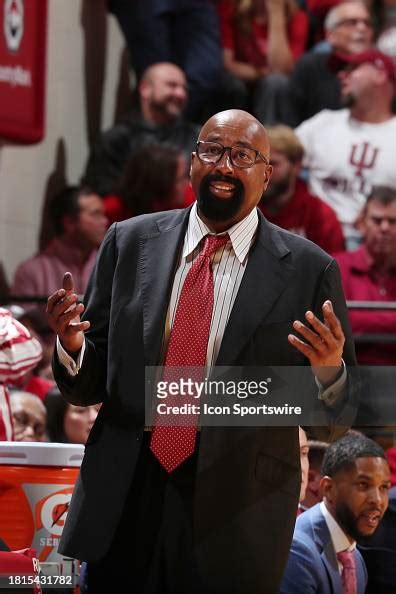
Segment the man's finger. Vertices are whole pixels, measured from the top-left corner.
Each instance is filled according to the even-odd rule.
[[[76,319],[80,322],[79,318],[84,308],[82,304],[78,304],[71,310],[64,313],[60,316],[58,318],[59,333],[68,331],[67,330],[72,321]]]
[[[89,329],[90,325],[90,322],[87,320],[80,322],[71,322],[69,325],[70,328],[74,331],[83,331],[83,332]]]
[[[301,321],[296,320],[293,324],[293,328],[298,332],[304,337],[306,341],[319,351],[321,351],[327,348],[327,342],[318,333],[313,331],[309,328],[300,322]]]
[[[317,359],[317,355],[315,351],[312,347],[305,343],[294,335],[289,333],[288,338],[289,343],[293,346],[304,355],[312,362],[313,358],[316,357]]]
[[[60,289],[55,293],[48,297],[47,302],[47,313],[51,314],[55,305],[65,296],[65,291],[64,289]]]
[[[320,339],[326,343],[329,344],[335,339],[329,327],[318,319],[311,311],[307,311],[305,316],[310,325],[314,328],[315,332],[319,335]]]
[[[71,294],[60,300],[53,306],[52,312],[53,316],[58,317],[67,312],[75,309],[77,303],[78,297],[76,294]]]
[[[64,289],[68,292],[74,292],[74,282],[72,274],[70,272],[66,272],[63,277],[63,281],[62,285]]]
[[[322,307],[323,313],[325,320],[326,325],[328,326],[337,340],[341,340],[344,339],[344,334],[342,329],[341,324],[338,318],[335,314],[332,305],[330,301],[325,301]]]

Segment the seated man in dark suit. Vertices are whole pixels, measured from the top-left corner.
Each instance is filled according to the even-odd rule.
[[[189,209],[140,216],[112,225],[105,240],[86,297],[87,310],[80,322],[84,305],[78,303],[70,274],[65,275],[63,286],[48,301],[49,323],[58,336],[54,365],[59,387],[69,403],[85,405],[104,402],[87,441],[85,455],[62,537],[62,552],[87,562],[88,592],[111,591],[115,580],[123,582],[124,589],[139,594],[263,594],[277,594],[290,545],[301,484],[298,426],[199,427],[161,426],[145,418],[145,368],[151,366],[205,368],[226,366],[247,369],[290,365],[299,373],[308,370],[311,406],[318,405],[328,421],[322,428],[321,437],[334,440],[346,429],[342,409],[349,408],[350,374],[343,365],[356,362],[336,262],[313,243],[268,223],[256,207],[270,179],[269,144],[265,129],[251,114],[237,110],[228,110],[211,117],[201,130],[191,164],[191,181],[198,201]]]
[[[388,492],[390,485],[390,474],[384,451],[378,444],[363,435],[351,432],[330,446],[326,451],[323,463],[321,487],[324,500],[300,515],[297,520],[290,553],[280,592],[284,594],[364,594],[367,581],[367,573],[362,557],[356,549],[356,540],[361,537],[371,535],[377,528],[388,505]]]

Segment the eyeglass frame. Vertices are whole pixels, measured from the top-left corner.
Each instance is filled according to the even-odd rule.
[[[334,24],[332,28],[333,30],[340,27],[354,27],[358,25],[359,23],[363,23],[367,28],[373,28],[373,21],[369,18],[357,18],[349,17],[351,18],[346,18],[342,19]]]
[[[211,164],[215,165],[221,161],[224,155],[227,150],[229,151],[229,157],[231,164],[239,169],[248,169],[254,166],[257,162],[260,157],[263,162],[269,165],[269,160],[258,150],[251,147],[244,147],[243,145],[225,146],[221,143],[216,141],[206,141],[198,140],[196,144],[196,153],[197,157],[202,163],[207,164]],[[243,166],[235,165],[232,159],[231,153],[232,149],[239,147],[242,148],[247,148],[255,153],[255,159],[251,165]],[[199,146],[204,143],[205,144],[216,144],[223,148],[220,157],[215,161],[206,161],[201,158],[199,154]]]

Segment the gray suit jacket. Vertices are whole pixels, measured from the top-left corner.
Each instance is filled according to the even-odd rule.
[[[86,335],[86,351],[82,367],[76,378],[71,379],[55,361],[56,380],[68,402],[76,404],[104,403],[89,437],[83,462],[65,527],[60,551],[83,560],[99,560],[110,546],[133,475],[140,448],[144,424],[144,366],[159,365],[163,329],[175,270],[186,230],[189,210],[182,210],[139,217],[114,225],[104,240],[86,297],[86,317],[92,324]],[[277,592],[288,553],[293,530],[300,483],[298,432],[296,427],[246,428],[204,428],[201,432],[195,500],[195,551],[199,568],[209,585],[220,592],[273,594]],[[258,233],[224,336],[217,361],[217,365],[259,366],[268,365],[307,365],[307,361],[286,340],[294,319],[302,319],[307,308],[320,315],[322,302],[330,298],[347,334],[343,360],[354,365],[354,351],[337,266],[334,260],[312,243],[269,224],[260,214]],[[346,424],[335,414],[318,437],[334,439],[340,432],[339,424]]]
[[[336,555],[329,530],[324,517],[320,509],[319,503],[299,516],[297,520],[290,553],[280,592],[280,594],[343,594],[343,588]],[[367,571],[361,555],[358,550],[354,550],[357,584],[357,594],[364,594],[367,581]]]

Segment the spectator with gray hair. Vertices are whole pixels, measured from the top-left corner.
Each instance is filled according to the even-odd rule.
[[[331,59],[336,53],[353,54],[368,50],[373,44],[373,30],[370,13],[364,2],[355,0],[350,0],[341,3],[328,11],[324,24],[325,37],[329,45],[330,52],[318,52],[314,50],[309,51],[299,59],[290,77],[287,91],[283,99],[281,108],[283,121],[292,127],[294,127],[324,109],[339,109],[341,100],[339,80],[331,68]]]

